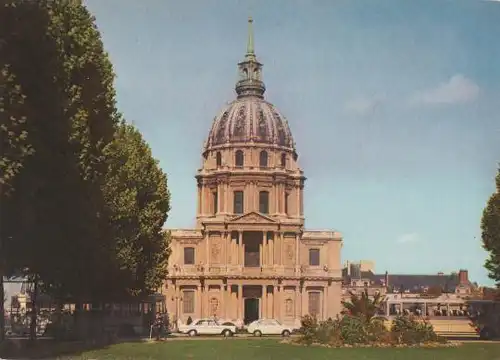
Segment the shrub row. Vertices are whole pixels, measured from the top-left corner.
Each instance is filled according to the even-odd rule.
[[[345,315],[334,320],[330,319],[319,323],[315,317],[306,316],[302,319],[299,340],[300,343],[309,345],[316,343],[328,345],[337,347],[347,345],[415,345],[438,342],[443,343],[447,341],[437,336],[433,329],[432,325],[426,321],[418,320],[410,316],[399,316],[393,320],[390,329],[386,327],[383,320],[375,318],[368,320],[362,316]]]

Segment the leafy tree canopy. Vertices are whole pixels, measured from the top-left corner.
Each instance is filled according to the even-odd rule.
[[[152,293],[160,287],[167,273],[167,261],[170,253],[169,246],[169,233],[164,232],[162,228],[167,218],[167,214],[170,208],[170,196],[167,186],[167,178],[152,155],[149,147],[138,130],[133,126],[124,122],[119,125],[112,145],[108,151],[110,165],[104,188],[105,200],[112,215],[111,219],[114,229],[114,236],[117,240],[117,257],[123,279],[130,294],[135,295]]]
[[[489,277],[497,282],[497,285],[500,285],[500,168],[499,168],[495,179],[496,185],[496,191],[491,195],[483,212],[481,224],[483,248],[489,253],[489,255],[485,263],[485,267],[488,271]]]

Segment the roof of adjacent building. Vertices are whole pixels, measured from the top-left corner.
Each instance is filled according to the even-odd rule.
[[[362,271],[357,274],[347,275],[347,269],[343,269],[344,284],[348,284],[355,279],[365,280],[372,285],[384,286],[388,285],[388,288],[400,291],[415,291],[425,288],[438,287],[452,292],[460,283],[459,275],[457,273],[447,274],[434,274],[430,275],[420,274],[375,274],[371,271]]]

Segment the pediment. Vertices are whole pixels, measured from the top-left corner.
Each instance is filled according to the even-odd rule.
[[[271,218],[256,212],[249,212],[249,213],[236,217],[229,221],[231,223],[247,223],[245,224],[254,223],[274,224],[277,222]]]

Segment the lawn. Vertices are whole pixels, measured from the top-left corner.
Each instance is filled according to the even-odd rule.
[[[469,343],[457,348],[417,349],[377,349],[373,348],[343,349],[332,349],[317,347],[301,347],[279,343],[277,340],[232,340],[197,340],[169,341],[161,343],[126,343],[112,346],[108,348],[84,353],[70,359],[109,359],[118,360],[131,359],[138,360],[142,359],[207,360],[311,360],[333,359],[338,360],[402,360],[473,360],[491,360],[500,359],[500,343]]]

